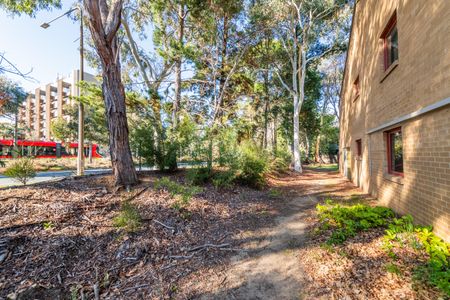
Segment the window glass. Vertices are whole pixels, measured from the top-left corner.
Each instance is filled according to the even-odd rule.
[[[403,153],[402,134],[400,130],[397,131],[389,133],[389,145],[390,169],[391,173],[403,173]]]
[[[387,64],[386,68],[388,67],[394,62],[398,59],[398,32],[396,27],[394,27],[390,32],[386,38],[386,45],[387,49],[386,50],[387,60]]]

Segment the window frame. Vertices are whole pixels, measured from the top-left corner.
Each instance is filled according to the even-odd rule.
[[[359,74],[354,81],[353,84],[353,90],[354,94],[353,98],[354,102],[360,95],[360,79]]]
[[[388,39],[393,30],[397,27],[397,15],[396,11],[395,11],[389,20],[386,26],[381,35],[381,38],[383,42],[383,63],[384,71],[386,71],[398,61],[398,53],[397,55],[397,59],[389,63],[389,58]],[[398,28],[397,30],[397,36],[398,34]]]
[[[356,145],[356,151],[357,149],[356,153],[358,158],[361,158],[362,156],[362,139],[360,138],[355,141]]]
[[[393,170],[392,165],[393,158],[393,154],[391,151],[392,148],[391,135],[396,133],[398,132],[402,133],[402,127],[396,127],[385,132],[386,136],[386,146],[387,162],[387,166],[388,174],[390,174],[396,176],[404,177],[404,169],[403,172],[400,172]],[[402,136],[402,143],[403,141],[403,134]],[[402,153],[403,151],[403,146],[402,148]]]

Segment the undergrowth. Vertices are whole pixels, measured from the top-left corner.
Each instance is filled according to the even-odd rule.
[[[189,218],[189,213],[186,208],[189,204],[192,197],[196,194],[200,193],[202,190],[200,187],[180,184],[176,182],[171,180],[167,177],[163,177],[155,182],[155,189],[164,189],[168,191],[170,195],[176,199],[175,203],[171,206],[181,214],[183,218]]]
[[[122,228],[129,232],[135,232],[140,228],[142,223],[142,219],[140,214],[136,207],[131,204],[131,203],[126,201],[122,203],[121,209],[119,213],[113,220],[113,225],[118,228]]]
[[[386,226],[390,220],[395,216],[391,209],[379,206],[375,207],[371,207],[363,204],[358,204],[350,206],[342,206],[338,204],[334,204],[330,201],[327,201],[325,205],[318,204],[316,208],[320,219],[322,223],[322,229],[332,229],[331,237],[327,240],[327,244],[332,245],[341,244],[349,238],[355,236],[358,232],[372,228]]]
[[[362,231],[378,227],[386,227],[382,248],[386,251],[389,257],[395,261],[399,259],[393,250],[398,247],[410,247],[416,251],[423,251],[427,256],[427,263],[416,266],[413,270],[414,278],[416,282],[428,284],[437,288],[450,298],[450,245],[434,234],[431,227],[427,227],[414,225],[414,221],[411,215],[403,216],[399,218],[395,218],[394,212],[390,209],[385,207],[372,207],[367,205],[361,204],[350,205],[346,206],[332,203],[329,199],[324,205],[317,205],[317,211],[321,224],[317,231],[331,230],[331,235],[328,239],[325,245],[327,249],[332,249],[333,246],[341,244],[349,238],[353,237]],[[387,271],[396,274],[400,274],[400,268],[394,263],[390,263],[385,266]]]

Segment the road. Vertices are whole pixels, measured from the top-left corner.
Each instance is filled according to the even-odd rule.
[[[27,184],[31,184],[36,183],[50,181],[66,177],[73,176],[76,174],[76,170],[64,170],[62,171],[52,171],[38,172],[35,178],[31,179]],[[0,175],[0,188],[21,185],[21,183],[1,174]],[[99,174],[104,173],[111,172],[111,168],[105,168],[101,169],[86,169],[85,172],[86,175]],[[180,168],[189,168],[192,164],[183,163],[179,163],[178,166]],[[155,170],[155,168],[146,167],[142,167],[143,171],[151,170]],[[201,163],[197,165],[206,165],[206,163]],[[137,171],[140,168],[136,168]]]
[[[62,171],[52,171],[38,172],[35,178],[31,179],[29,182],[29,184],[42,182],[49,181],[61,178],[66,177],[72,176],[76,174],[76,170],[66,170]],[[4,187],[20,185],[22,184],[13,179],[3,175],[0,175],[0,188]],[[97,174],[101,173],[110,172],[112,169],[88,169],[90,170],[85,170],[85,174]]]

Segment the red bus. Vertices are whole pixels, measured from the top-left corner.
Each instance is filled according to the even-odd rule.
[[[63,144],[55,142],[37,141],[22,140],[18,140],[18,157],[26,156],[30,156],[38,158],[49,158],[72,157],[76,157],[77,155],[78,143],[69,143]],[[0,158],[13,158],[13,149],[14,141],[12,140],[0,139]],[[103,156],[98,153],[99,148],[97,144],[92,144],[92,158],[99,158]],[[87,158],[89,155],[89,146],[85,145],[84,149],[84,153]]]

